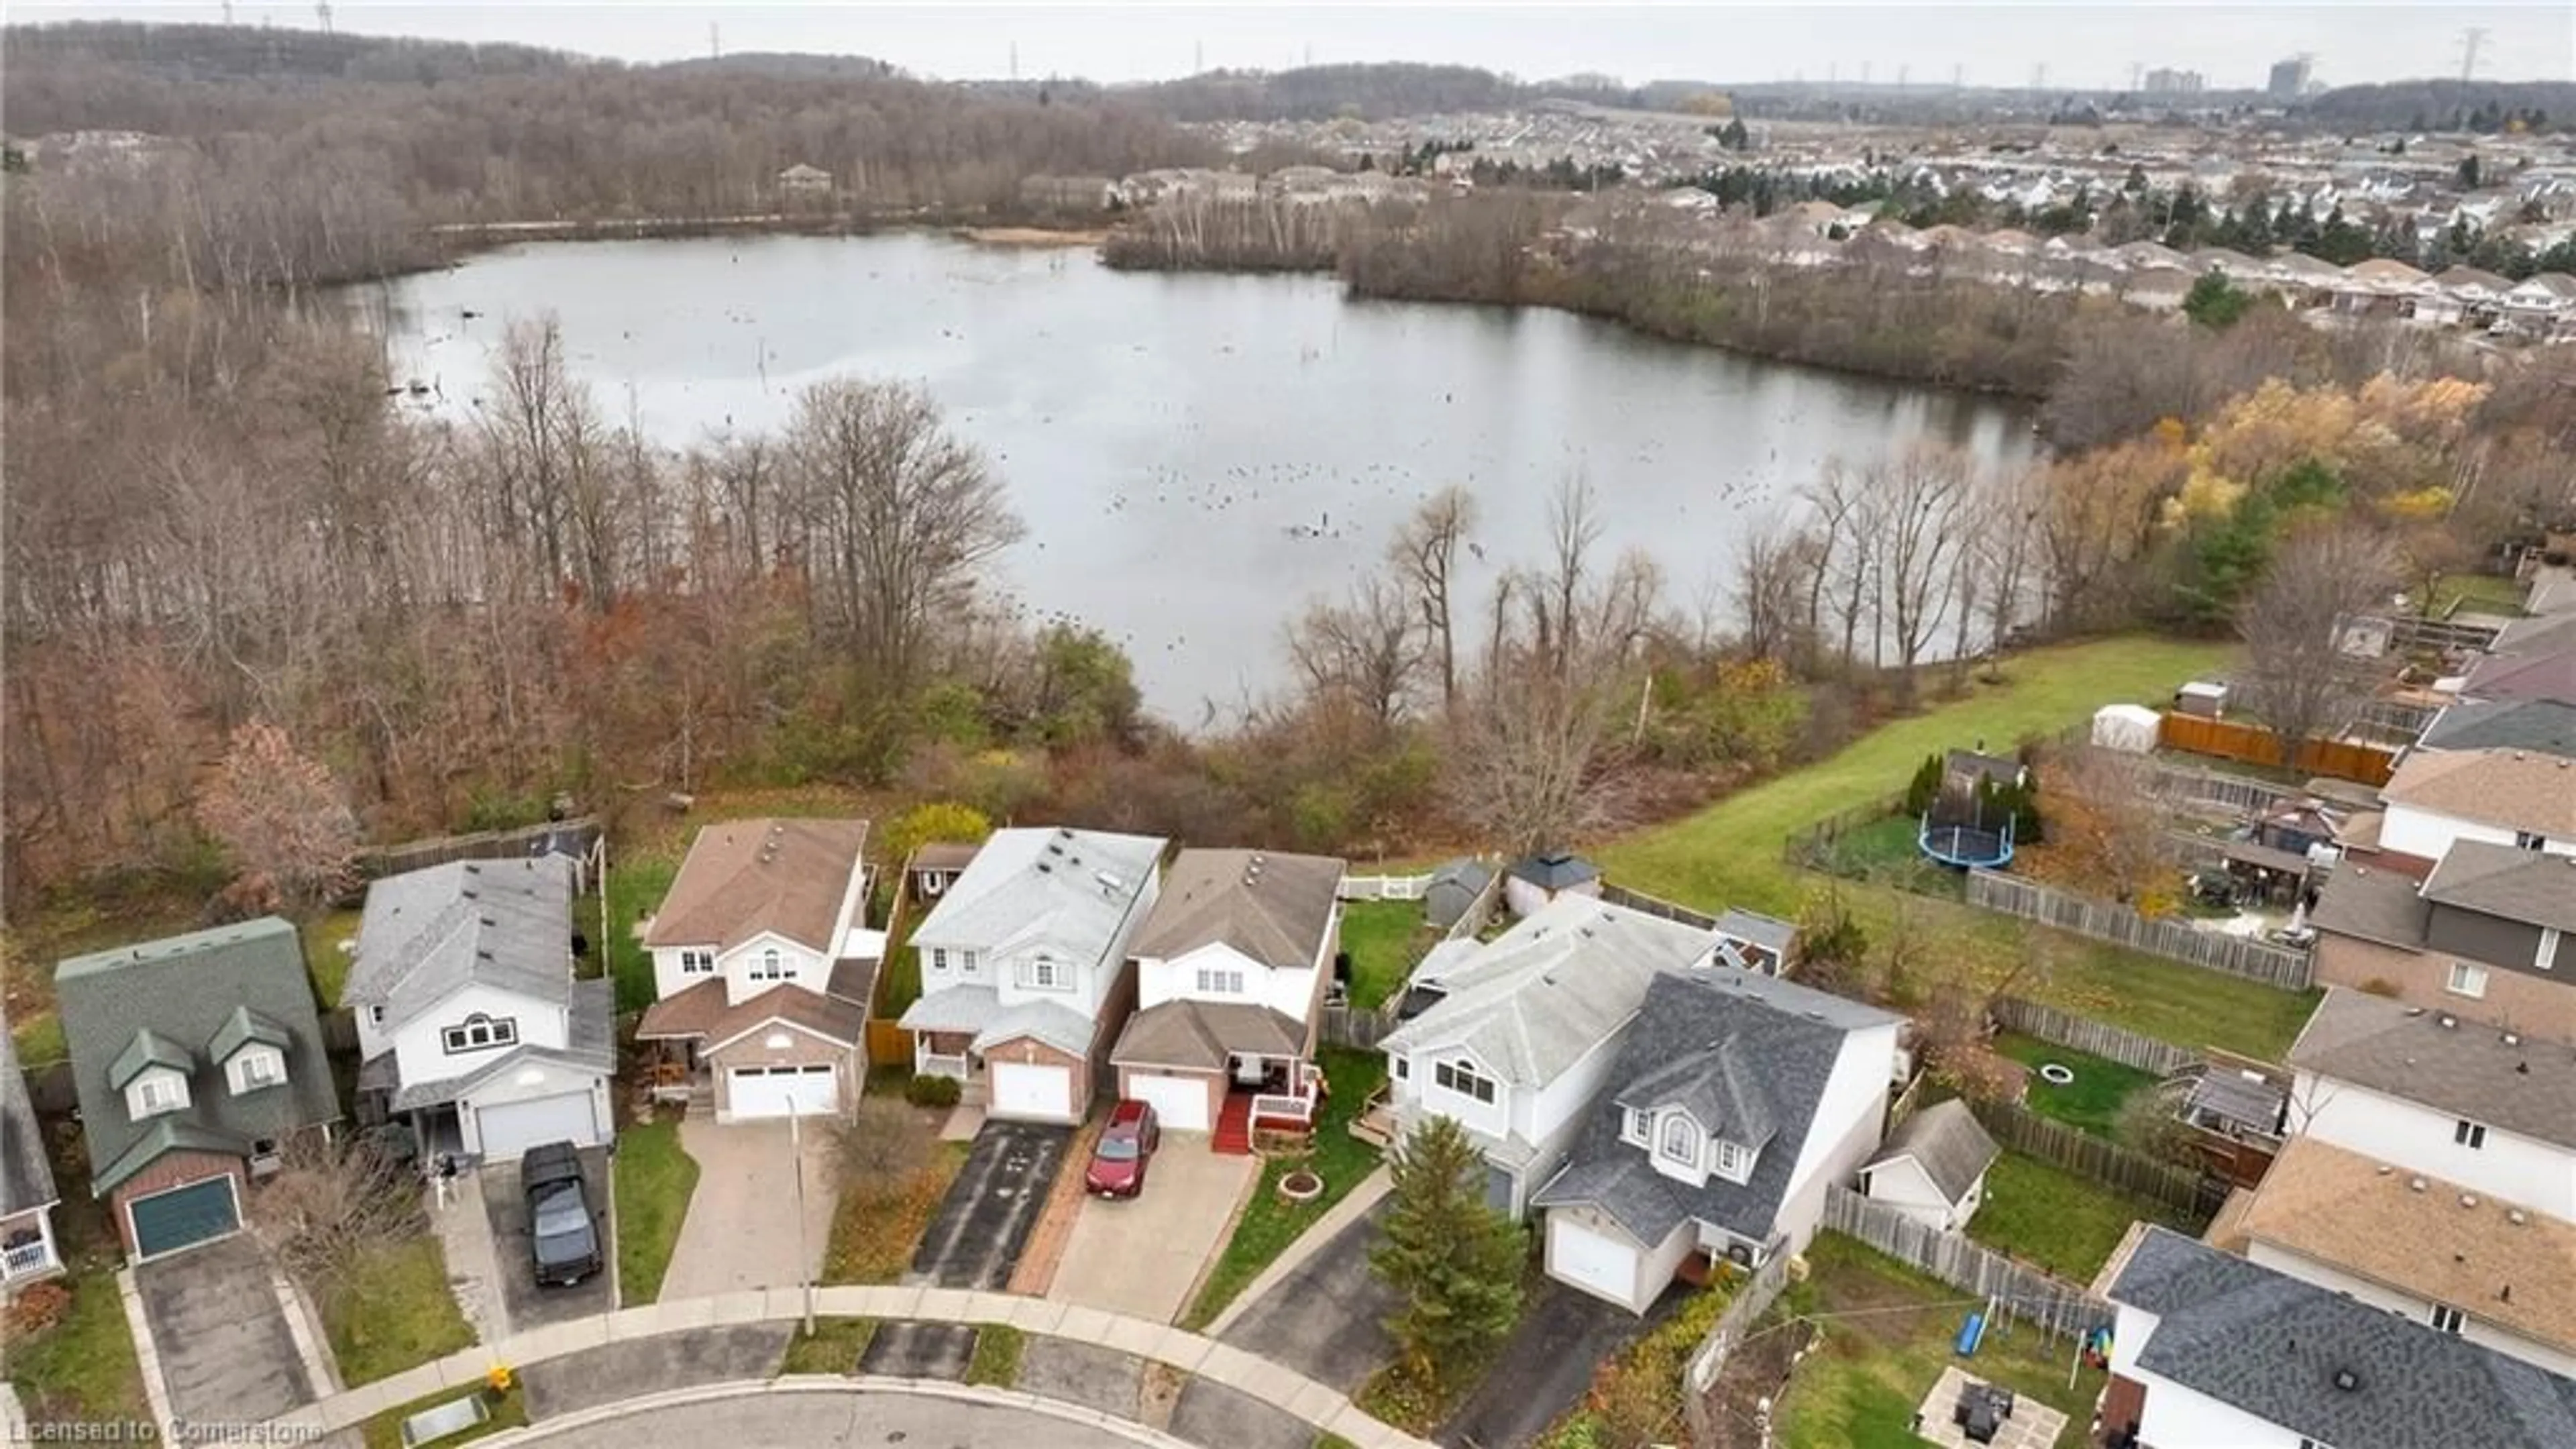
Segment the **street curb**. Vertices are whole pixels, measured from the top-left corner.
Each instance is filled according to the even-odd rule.
[[[655,1394],[558,1416],[544,1422],[490,1436],[487,1442],[499,1449],[510,1446],[542,1444],[549,1436],[637,1416],[702,1403],[784,1394],[889,1394],[941,1399],[1017,1409],[1114,1433],[1151,1449],[1200,1449],[1187,1441],[1090,1407],[1012,1390],[963,1385],[946,1381],[874,1376],[790,1375],[768,1380],[740,1381]]]

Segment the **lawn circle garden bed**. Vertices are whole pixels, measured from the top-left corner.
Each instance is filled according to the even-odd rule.
[[[1321,1177],[1311,1170],[1300,1168],[1281,1177],[1276,1186],[1277,1193],[1284,1201],[1295,1204],[1310,1203],[1322,1195],[1325,1186]]]

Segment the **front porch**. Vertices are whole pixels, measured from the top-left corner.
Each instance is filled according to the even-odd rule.
[[[1264,1147],[1302,1147],[1311,1136],[1318,1108],[1327,1087],[1320,1068],[1306,1059],[1238,1054],[1234,1059],[1227,1092],[1211,1143],[1215,1152],[1249,1153]]]
[[[40,1210],[16,1216],[0,1226],[0,1287],[11,1289],[61,1273],[64,1268],[51,1228],[49,1211]]]

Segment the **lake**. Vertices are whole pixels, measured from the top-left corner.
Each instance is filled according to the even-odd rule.
[[[1095,624],[1128,649],[1149,707],[1187,728],[1284,683],[1283,625],[1315,593],[1336,592],[1369,568],[1418,501],[1450,482],[1472,491],[1482,514],[1459,597],[1487,598],[1496,572],[1543,557],[1550,497],[1569,474],[1586,477],[1602,504],[1604,557],[1633,544],[1660,562],[1676,608],[1722,613],[1740,540],[1836,456],[1861,464],[1927,436],[1967,447],[1988,464],[2017,465],[2035,452],[2026,413],[2008,404],[1822,372],[1644,338],[1614,325],[1550,311],[1345,300],[1333,279],[1111,272],[1082,250],[994,248],[926,234],[529,244],[386,284],[384,322],[397,380],[435,383],[439,409],[462,416],[487,383],[489,353],[511,319],[555,313],[575,370],[612,421],[635,417],[654,440],[678,449],[724,433],[780,427],[807,383],[850,375],[920,382],[1005,482],[1029,533],[1000,560],[997,581],[1029,612]]]

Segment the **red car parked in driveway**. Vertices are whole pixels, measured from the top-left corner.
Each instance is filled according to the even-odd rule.
[[[1120,1100],[1098,1138],[1084,1177],[1087,1192],[1110,1197],[1134,1197],[1141,1191],[1153,1153],[1159,1145],[1159,1124],[1151,1106],[1141,1100]]]

